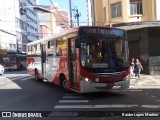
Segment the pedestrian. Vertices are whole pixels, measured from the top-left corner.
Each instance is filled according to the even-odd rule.
[[[140,73],[142,69],[143,71],[143,68],[141,64],[138,59],[136,59],[135,68],[136,69],[135,72],[136,70],[137,79],[140,79]]]
[[[133,57],[130,63],[130,76],[133,77],[135,64],[134,63],[134,59]]]

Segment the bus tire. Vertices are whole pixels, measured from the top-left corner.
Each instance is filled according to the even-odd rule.
[[[35,79],[36,81],[40,81],[40,79],[38,75],[38,71],[36,69],[35,71]]]
[[[60,77],[60,85],[62,89],[64,92],[68,92],[67,86],[68,87],[67,83],[67,79],[64,77]]]

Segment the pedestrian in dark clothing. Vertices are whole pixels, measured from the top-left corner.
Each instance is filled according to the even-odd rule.
[[[137,77],[137,79],[140,79],[140,73],[142,69],[143,71],[143,68],[141,64],[138,59],[136,59],[135,68],[136,73]]]

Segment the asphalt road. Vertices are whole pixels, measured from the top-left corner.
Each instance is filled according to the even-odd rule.
[[[151,119],[160,120],[160,89],[139,89],[117,90],[111,90],[106,92],[83,94],[77,94],[72,92],[64,93],[58,86],[48,83],[35,81],[33,77],[29,76],[25,71],[10,71],[12,72],[7,72],[2,76],[0,76],[0,107],[1,115],[2,117],[2,112],[11,112],[14,117],[16,117],[11,119],[22,119],[21,116],[17,117],[18,114],[13,114],[13,112],[16,112],[22,115],[22,114],[30,112],[36,113],[39,112],[43,116],[49,116],[45,118],[37,118],[39,119],[71,120],[75,119],[78,120],[83,120],[87,119],[96,120],[98,119],[103,120],[109,120],[130,119],[128,120],[137,119],[142,119],[149,120]],[[32,117],[27,119],[33,119]],[[0,120],[3,118],[1,117]]]

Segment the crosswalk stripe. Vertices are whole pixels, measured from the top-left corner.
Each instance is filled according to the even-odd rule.
[[[24,76],[22,77],[6,77],[9,79],[13,81],[16,80],[23,78],[24,78]]]
[[[147,108],[160,108],[160,105],[143,105],[140,107]]]
[[[34,77],[30,76],[19,76],[17,77],[6,77],[9,79],[13,81],[16,80],[21,80],[24,81]]]
[[[25,81],[26,81],[26,80],[34,78],[35,77],[30,76],[28,77],[20,80]]]
[[[110,104],[112,105],[57,105],[53,108],[58,109],[68,109],[79,108],[80,109],[81,108],[86,109],[84,108],[88,109],[93,108],[91,109],[104,108],[127,108],[136,107],[139,105],[127,105],[123,104],[125,105],[121,104],[116,104],[118,105],[114,104]]]
[[[89,100],[60,100],[59,103],[84,103],[89,102]]]
[[[140,92],[144,90],[139,89],[130,89],[118,90],[113,89],[113,90],[110,91],[127,91],[136,92]]]

